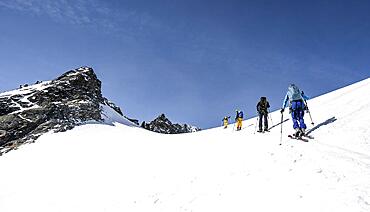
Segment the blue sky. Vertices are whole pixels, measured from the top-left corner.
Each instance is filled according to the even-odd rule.
[[[298,1],[269,1],[203,0],[104,1],[94,0],[0,0],[0,91],[11,90],[22,84],[43,80],[53,79],[68,70],[84,66],[92,66],[102,81],[103,94],[120,106],[128,116],[147,122],[163,112],[174,122],[188,123],[204,128],[219,126],[224,115],[233,115],[236,108],[243,110],[248,118],[256,115],[255,106],[260,96],[267,96],[273,109],[278,109],[281,105],[289,83],[295,83],[310,96],[316,96],[369,77],[370,69],[370,1]]]

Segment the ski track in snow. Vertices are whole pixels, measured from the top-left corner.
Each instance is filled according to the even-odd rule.
[[[292,131],[291,119],[283,123],[282,145],[280,145],[280,124],[273,128],[270,133],[254,134],[256,118],[243,121],[244,130],[234,132],[231,124],[226,130],[221,127],[188,134],[174,135],[163,135],[140,129],[118,115],[111,108],[101,105],[106,124],[90,123],[63,133],[49,133],[40,137],[36,143],[22,146],[17,150],[0,157],[0,212],[21,211],[149,211],[171,212],[176,211],[280,211],[293,212],[333,211],[337,212],[346,211],[366,212],[370,210],[370,146],[368,138],[370,134],[370,100],[362,98],[364,93],[370,93],[370,78],[308,101],[309,107],[316,125],[308,125],[314,138],[306,142],[286,138]],[[270,113],[275,125],[280,118],[280,111]],[[284,120],[290,117],[288,113],[284,113]],[[308,114],[304,119],[310,123]]]

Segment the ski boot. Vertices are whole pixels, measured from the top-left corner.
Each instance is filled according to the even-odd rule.
[[[293,135],[295,138],[300,138],[301,136],[301,131],[298,127],[297,129],[296,127],[295,132]]]
[[[305,130],[306,129],[302,128],[301,127],[300,132],[301,130],[300,137],[307,135],[305,134]]]

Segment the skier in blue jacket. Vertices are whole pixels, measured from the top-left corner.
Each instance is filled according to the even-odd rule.
[[[241,130],[242,126],[243,116],[243,112],[239,110],[236,110],[236,115],[235,120],[237,123],[237,131]]]
[[[310,99],[302,92],[299,89],[295,84],[291,84],[288,88],[287,94],[286,95],[281,109],[281,113],[283,113],[286,106],[289,100],[289,105],[290,105],[289,109],[292,116],[293,124],[293,128],[295,129],[295,133],[294,136],[299,137],[305,135],[306,125],[304,122],[304,111],[309,109],[306,106],[304,101]]]

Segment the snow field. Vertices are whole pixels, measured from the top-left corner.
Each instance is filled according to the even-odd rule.
[[[216,128],[195,133],[175,135],[161,135],[128,125],[124,120],[119,120],[112,111],[105,110],[104,114],[108,117],[107,124],[90,123],[66,132],[41,136],[35,144],[21,146],[17,151],[13,151],[0,158],[0,212],[17,211],[157,211],[165,212],[182,211],[304,211],[370,211],[370,146],[368,138],[370,134],[370,100],[364,98],[364,93],[370,93],[370,78],[358,83],[313,99],[308,102],[316,125],[311,127],[307,113],[305,119],[314,139],[307,143],[287,138],[292,129],[291,119],[284,123],[282,146],[278,145],[280,141],[280,125],[272,128],[270,133],[254,134],[256,118],[244,121],[242,131],[234,132],[231,124],[228,129]],[[270,113],[275,125],[280,121],[280,111]],[[290,118],[286,111],[283,118]]]

